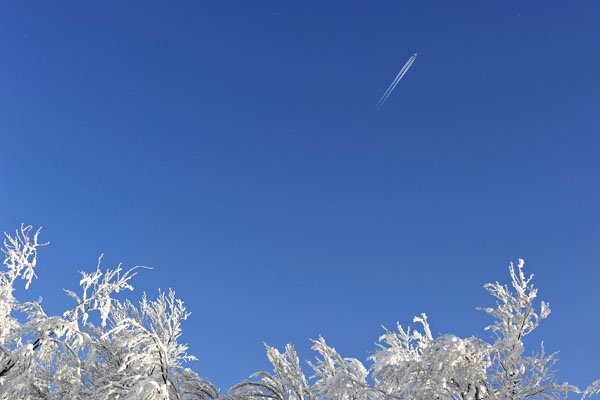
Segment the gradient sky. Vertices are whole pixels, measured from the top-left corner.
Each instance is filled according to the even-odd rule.
[[[43,238],[53,243],[39,252],[38,278],[25,296],[43,297],[46,311],[57,314],[72,304],[60,289],[77,287],[79,270],[93,270],[101,253],[104,267],[150,265],[134,280],[136,299],[143,290],[154,296],[159,288],[174,288],[192,313],[183,337],[199,360],[191,366],[223,390],[258,370],[269,369],[262,341],[278,347],[294,342],[302,359],[313,359],[309,340],[321,334],[344,355],[365,360],[382,330],[381,325],[410,324],[414,315],[428,313],[433,332],[488,337],[482,328],[492,320],[473,307],[494,305],[482,286],[491,281],[508,282],[507,263],[525,257],[527,272],[535,273],[541,299],[549,301],[553,312],[532,337],[532,351],[543,338],[547,350],[560,350],[559,379],[583,386],[600,377],[598,366],[600,231],[600,78],[600,3],[596,1],[561,2],[484,1],[462,2],[433,1],[323,2],[238,1],[104,1],[0,2],[0,231],[13,231],[22,223],[44,227]],[[378,114],[370,111],[406,60],[417,51],[419,57]]]

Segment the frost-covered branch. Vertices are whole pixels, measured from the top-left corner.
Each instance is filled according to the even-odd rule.
[[[552,367],[556,361],[556,353],[546,354],[543,343],[539,352],[526,356],[522,339],[538,327],[541,321],[550,315],[549,303],[541,301],[538,313],[534,304],[538,290],[531,284],[533,275],[526,277],[523,271],[524,262],[520,259],[517,270],[510,264],[511,287],[497,283],[484,285],[497,300],[496,307],[482,309],[494,318],[493,324],[486,328],[494,332],[491,344],[476,336],[461,338],[447,333],[434,338],[425,313],[413,320],[422,325],[422,331],[405,328],[398,324],[396,333],[388,330],[380,337],[379,349],[368,359],[371,363],[368,369],[357,359],[342,357],[321,338],[313,342],[313,348],[320,356],[315,364],[307,362],[315,372],[316,381],[307,387],[305,383],[301,390],[323,399],[348,400],[383,399],[407,400],[443,399],[447,400],[564,399],[568,393],[581,393],[577,387],[564,383],[557,383]],[[282,356],[267,346],[269,358],[275,367],[275,375],[263,372],[253,375],[261,381],[243,383],[233,388],[235,394],[242,394],[244,388],[251,397],[287,399],[298,390],[299,385],[292,386],[286,383],[289,378],[302,376],[298,366],[287,370],[280,367],[288,356],[297,357],[290,346]],[[598,381],[586,390],[585,396],[600,392]]]
[[[120,265],[115,269],[100,270],[100,261],[94,273],[81,272],[81,295],[66,289],[67,294],[75,300],[76,305],[59,316],[48,316],[39,302],[19,303],[13,296],[13,284],[19,276],[26,281],[25,289],[29,288],[37,262],[38,231],[30,238],[31,227],[22,227],[15,237],[7,235],[4,245],[6,271],[0,272],[0,399],[84,398],[89,399],[203,399],[219,397],[218,390],[210,383],[182,365],[193,358],[187,352],[187,346],[178,342],[182,332],[181,323],[190,315],[172,290],[167,294],[160,292],[157,300],[151,301],[144,296],[138,307],[127,301],[121,302],[113,296],[126,289],[133,290],[130,280],[136,273],[134,268],[124,272]],[[16,312],[24,312],[25,322],[21,323],[11,315]],[[88,320],[95,311],[101,324],[96,326]]]
[[[450,334],[433,335],[426,314],[416,317],[412,321],[421,325],[420,329],[403,328],[399,323],[395,331],[385,330],[373,354],[363,363],[357,358],[343,357],[321,337],[312,341],[312,348],[317,354],[316,360],[307,364],[315,374],[307,379],[293,345],[287,345],[284,353],[266,344],[267,356],[273,367],[273,372],[258,372],[230,389],[228,395],[222,396],[213,384],[184,365],[195,358],[189,354],[187,345],[180,343],[182,324],[190,315],[172,290],[160,292],[155,300],[149,300],[145,294],[138,304],[116,298],[117,293],[132,289],[131,280],[141,266],[124,271],[120,265],[113,269],[101,270],[99,261],[95,272],[81,272],[80,291],[64,290],[76,303],[61,315],[47,315],[40,302],[19,302],[14,296],[16,281],[25,280],[24,290],[28,289],[35,275],[37,256],[39,229],[31,237],[32,228],[22,226],[15,236],[6,235],[4,242],[4,270],[0,271],[0,400],[17,399],[141,399],[304,400],[478,400],[565,399],[568,393],[581,394],[584,399],[600,393],[600,379],[581,392],[577,387],[558,382],[555,376],[556,353],[546,353],[543,343],[538,351],[526,355],[523,338],[537,328],[550,313],[549,304],[543,301],[536,303],[537,290],[523,271],[525,263],[521,259],[516,267],[509,265],[510,284],[491,283],[484,286],[496,300],[495,306],[481,309],[494,319],[486,329],[491,332],[489,342],[477,336],[463,338]]]
[[[282,354],[276,349],[265,344],[267,351],[267,356],[274,368],[274,375],[267,372],[258,372],[252,375],[251,378],[260,378],[260,381],[245,381],[230,388],[230,395],[238,398],[255,399],[269,398],[281,400],[312,400],[314,397],[306,378],[301,369],[298,357],[294,348],[290,343],[286,347],[286,351]]]

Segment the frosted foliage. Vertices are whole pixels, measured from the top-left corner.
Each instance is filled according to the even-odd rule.
[[[485,381],[487,368],[490,364],[490,345],[476,338],[462,339],[453,335],[444,335],[433,339],[425,314],[420,318],[414,319],[424,326],[425,335],[415,330],[411,332],[410,328],[404,329],[399,324],[397,333],[389,331],[380,338],[381,347],[371,358],[373,362],[372,371],[377,388],[383,391],[386,395],[398,398],[453,398],[448,396],[456,395],[468,399],[486,392]]]
[[[178,342],[181,334],[181,324],[189,315],[181,301],[175,298],[174,292],[160,293],[156,300],[148,300],[145,295],[139,304],[135,305],[129,301],[121,302],[113,297],[117,292],[134,289],[129,282],[135,274],[134,269],[124,272],[120,266],[113,270],[100,271],[100,262],[95,272],[82,274],[80,295],[73,291],[65,291],[75,302],[74,306],[59,316],[47,316],[39,302],[19,302],[13,297],[14,287],[18,277],[26,281],[26,290],[35,274],[39,230],[30,238],[31,227],[22,227],[15,236],[6,235],[4,246],[6,271],[0,272],[0,399],[195,399],[218,398],[218,392],[214,386],[183,365],[193,358],[186,353],[188,347]],[[25,318],[14,318],[16,313],[22,313]],[[92,323],[93,318],[101,322],[97,326]]]
[[[28,289],[35,275],[38,248],[44,244],[38,242],[39,230],[32,234],[32,227],[20,227],[15,236],[7,235],[4,244],[4,268],[0,273],[0,399],[131,399],[314,400],[430,400],[480,400],[563,399],[570,393],[586,398],[600,394],[600,379],[583,391],[565,383],[557,383],[552,369],[556,361],[555,353],[546,354],[543,344],[538,351],[527,354],[522,339],[550,315],[549,303],[536,303],[537,290],[523,271],[524,263],[521,259],[517,267],[509,266],[511,285],[489,284],[484,286],[496,300],[496,306],[481,309],[494,319],[487,328],[489,341],[474,336],[463,338],[449,334],[433,335],[426,314],[413,319],[420,329],[403,328],[399,323],[395,331],[385,330],[375,350],[364,365],[358,358],[343,357],[321,337],[312,341],[317,357],[308,364],[313,376],[306,377],[293,345],[287,345],[284,353],[266,344],[267,356],[273,368],[272,372],[257,372],[222,396],[215,386],[184,365],[194,357],[187,353],[187,345],[180,343],[182,324],[189,316],[182,301],[170,290],[151,300],[144,295],[138,304],[115,298],[116,293],[134,289],[130,282],[141,266],[125,271],[119,266],[113,269],[101,270],[100,260],[94,272],[81,272],[80,290],[65,290],[75,303],[59,316],[46,315],[41,302],[19,302],[14,296],[16,283],[24,280],[24,289]]]
[[[293,346],[288,343],[286,350],[283,354],[276,349],[267,345],[267,356],[274,368],[273,374],[264,371],[253,374],[250,378],[260,378],[259,380],[253,381],[245,381],[236,385],[230,389],[231,397],[248,399],[255,398],[269,398],[281,400],[308,400],[313,398],[313,394],[305,376],[302,372],[297,354]]]
[[[249,398],[275,398],[279,399],[316,398],[343,400],[390,399],[405,400],[482,400],[565,399],[569,393],[585,397],[600,393],[600,379],[584,391],[566,383],[558,383],[553,374],[553,366],[556,362],[555,353],[546,354],[542,344],[539,351],[526,355],[522,338],[532,332],[550,313],[549,303],[541,301],[537,312],[534,302],[538,292],[531,283],[533,275],[526,277],[523,271],[524,261],[520,259],[517,269],[511,263],[509,269],[511,285],[489,284],[483,286],[497,299],[496,306],[482,309],[495,319],[487,329],[492,332],[490,342],[475,336],[464,338],[449,334],[433,335],[426,314],[416,317],[412,321],[421,325],[421,329],[403,328],[399,323],[396,331],[386,330],[379,340],[378,349],[367,359],[370,363],[367,369],[358,359],[342,357],[321,338],[313,342],[313,348],[319,355],[316,362],[307,364],[314,370],[313,382],[309,387],[295,361],[292,368],[280,368],[286,359],[298,359],[292,347],[288,347],[283,356],[267,346],[269,358],[275,367],[275,375],[263,372],[254,375],[258,380],[245,382],[234,387],[229,396]],[[295,384],[289,384],[291,376]]]
[[[333,347],[328,346],[322,337],[317,340],[313,340],[313,344],[312,349],[318,352],[322,358],[317,358],[317,364],[309,363],[318,378],[314,385],[314,390],[324,397],[347,400],[357,400],[369,398],[368,392],[364,389],[368,388],[366,379],[368,375],[368,371],[360,361],[354,358],[342,358]]]

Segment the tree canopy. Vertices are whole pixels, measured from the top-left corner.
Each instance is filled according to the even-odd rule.
[[[131,280],[142,266],[125,271],[120,266],[102,271],[99,264],[94,272],[82,272],[79,292],[65,290],[75,303],[61,315],[47,315],[39,301],[21,302],[14,296],[16,282],[24,280],[24,289],[28,289],[35,275],[38,248],[46,244],[38,241],[40,232],[23,226],[13,235],[5,234],[4,247],[5,258],[0,276],[0,399],[128,399],[319,400],[405,400],[438,399],[442,400],[563,399],[571,392],[584,398],[600,392],[600,379],[584,390],[567,383],[560,383],[554,375],[555,353],[547,353],[542,344],[538,350],[528,354],[522,340],[550,315],[549,303],[536,303],[537,290],[524,272],[524,261],[509,265],[510,284],[490,283],[484,286],[496,300],[495,306],[481,309],[493,318],[493,323],[485,328],[493,333],[489,342],[475,336],[463,338],[450,334],[433,336],[425,313],[413,319],[421,329],[405,328],[398,324],[396,331],[386,330],[379,340],[379,347],[365,363],[357,359],[343,357],[321,337],[312,341],[317,360],[308,363],[314,375],[306,377],[294,347],[288,344],[283,352],[266,344],[267,356],[273,367],[271,372],[259,372],[223,393],[184,364],[194,356],[187,354],[187,346],[179,342],[183,322],[189,315],[182,301],[176,298],[173,291],[159,293],[158,299],[149,300],[145,295],[138,304],[114,298],[120,291],[133,289]]]

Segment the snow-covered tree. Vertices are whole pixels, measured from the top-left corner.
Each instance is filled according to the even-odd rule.
[[[75,304],[60,316],[48,316],[39,302],[20,302],[13,296],[18,280],[24,280],[26,290],[35,276],[38,248],[46,244],[38,242],[39,230],[31,235],[32,227],[21,227],[14,236],[7,235],[4,244],[4,270],[0,271],[0,399],[149,399],[296,400],[423,400],[428,399],[455,400],[562,399],[569,393],[580,394],[584,398],[600,392],[600,379],[583,391],[566,383],[558,383],[553,374],[555,354],[546,354],[543,345],[538,352],[526,354],[522,339],[534,330],[550,313],[549,305],[542,301],[537,309],[534,304],[537,292],[523,271],[524,263],[521,259],[516,268],[510,263],[511,286],[496,282],[484,286],[496,300],[496,306],[481,309],[495,319],[486,329],[492,332],[488,343],[477,336],[462,338],[447,333],[434,338],[425,313],[413,320],[422,326],[422,331],[398,326],[396,331],[386,330],[379,340],[379,347],[367,361],[367,366],[357,359],[343,357],[321,337],[312,343],[317,354],[316,361],[307,363],[315,374],[306,378],[294,346],[288,345],[283,353],[267,345],[267,356],[273,367],[273,372],[258,372],[221,395],[214,385],[183,365],[193,357],[187,354],[187,346],[179,343],[181,324],[188,316],[185,307],[172,291],[159,293],[157,300],[148,300],[145,295],[139,304],[115,299],[115,294],[132,288],[130,281],[141,266],[123,272],[121,267],[101,271],[100,264],[93,273],[81,272],[80,292],[65,290]]]
[[[524,261],[520,259],[517,269],[510,263],[511,287],[497,283],[484,285],[497,300],[495,307],[481,309],[494,318],[494,323],[486,328],[493,332],[493,342],[489,343],[477,337],[462,338],[449,334],[433,337],[425,313],[413,320],[422,325],[423,332],[398,325],[397,332],[388,331],[380,337],[379,349],[368,359],[371,363],[368,369],[358,360],[341,356],[321,338],[314,342],[313,348],[320,354],[316,364],[309,363],[315,373],[316,382],[310,386],[300,369],[294,347],[288,346],[284,355],[267,346],[268,357],[275,368],[275,375],[264,372],[253,375],[258,381],[248,381],[231,388],[234,395],[256,398],[276,398],[280,400],[299,400],[318,397],[343,400],[390,399],[406,400],[445,399],[450,400],[559,399],[566,398],[569,392],[582,393],[577,387],[564,383],[557,383],[552,368],[556,360],[555,353],[546,354],[543,345],[537,353],[526,355],[522,339],[536,328],[550,313],[549,305],[542,300],[538,314],[533,303],[538,291],[531,285],[532,275],[527,279],[523,271]],[[583,392],[584,397],[600,391],[600,380]]]
[[[28,288],[35,274],[37,255],[39,230],[30,237],[31,227],[22,227],[14,236],[6,235],[4,247],[6,271],[0,272],[0,387],[0,399],[196,399],[215,398],[219,396],[215,387],[192,371],[183,367],[184,362],[193,358],[186,353],[187,347],[177,342],[181,332],[181,322],[189,316],[183,304],[173,293],[161,293],[156,301],[148,301],[145,296],[137,307],[129,301],[121,302],[112,296],[122,290],[133,289],[129,282],[135,274],[135,268],[124,273],[120,266],[113,270],[100,271],[100,262],[97,270],[91,273],[82,272],[81,293],[66,291],[75,301],[75,305],[59,316],[47,316],[39,302],[18,302],[13,295],[15,283],[20,277]],[[99,326],[94,325],[89,318],[92,313],[98,313]],[[21,311],[26,317],[23,324],[12,315]]]

